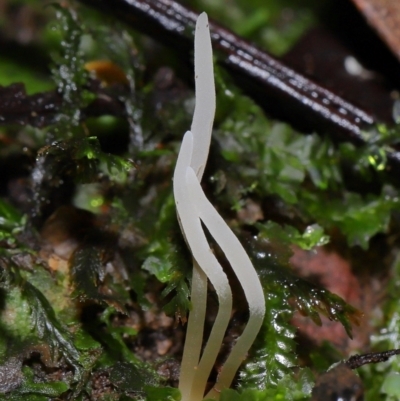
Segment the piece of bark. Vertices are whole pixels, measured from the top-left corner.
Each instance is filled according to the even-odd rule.
[[[366,354],[360,354],[362,355],[357,354],[350,357],[345,363],[350,369],[355,369],[360,367],[366,364],[377,363],[385,362],[386,361],[393,356],[400,355],[400,349],[395,349],[386,351],[370,353]]]

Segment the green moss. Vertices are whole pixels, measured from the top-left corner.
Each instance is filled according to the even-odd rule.
[[[0,70],[3,72],[0,75],[0,86],[7,86],[13,83],[20,82],[24,82],[27,94],[33,94],[38,92],[42,92],[54,89],[54,85],[50,78],[31,70],[30,66],[22,65],[16,61],[11,59],[2,58],[0,62]]]
[[[275,194],[285,203],[281,208],[283,214],[294,215],[302,221],[302,227],[317,224],[326,230],[338,228],[347,239],[350,246],[358,245],[367,250],[369,241],[375,234],[387,232],[392,214],[399,206],[398,190],[389,185],[382,185],[379,189],[379,180],[384,180],[383,176],[371,175],[371,167],[381,170],[375,157],[377,143],[373,141],[360,150],[350,146],[337,147],[327,138],[322,138],[315,135],[301,135],[285,124],[269,120],[251,100],[231,90],[227,92],[224,78],[221,73],[217,81],[220,95],[225,113],[219,116],[219,124],[216,136],[221,148],[221,154],[230,165],[224,170],[225,192],[219,195],[230,199],[233,209],[241,208],[246,197],[263,198]],[[373,186],[378,187],[379,193],[358,193],[350,189],[344,169],[350,161],[352,168],[352,173],[356,179],[363,179],[367,182],[373,178],[378,179]],[[387,134],[388,141],[393,139],[393,134]]]

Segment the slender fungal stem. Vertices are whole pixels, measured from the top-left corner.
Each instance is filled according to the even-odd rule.
[[[186,184],[193,202],[196,206],[198,215],[224,253],[243,288],[249,307],[249,319],[244,331],[232,350],[218,377],[218,381],[215,389],[208,394],[206,398],[217,398],[218,391],[217,388],[225,388],[229,387],[239,367],[245,358],[248,351],[261,327],[265,312],[265,303],[263,290],[256,272],[247,254],[237,238],[226,223],[207,199],[196,177],[195,172],[190,168],[186,168]]]
[[[209,31],[207,14],[203,13],[199,16],[196,24],[194,50],[195,81],[196,101],[194,113],[191,128],[194,139],[192,157],[190,165],[196,173],[199,183],[204,172],[208,156],[216,105],[213,60],[211,40]],[[212,329],[206,346],[203,352],[203,356],[200,361],[193,380],[194,386],[191,393],[190,400],[195,401],[195,394],[204,393],[204,388],[213,365],[215,361],[215,357],[218,353],[220,345],[215,339],[221,336],[217,333],[225,332],[227,324],[226,319],[217,318]],[[220,316],[230,316],[231,312],[231,304],[224,303],[219,310]],[[201,286],[199,275],[194,273],[196,268],[194,265],[193,270],[192,287],[196,288]],[[198,325],[196,336],[203,332],[203,326]],[[202,286],[205,292],[203,295],[206,296],[207,287]],[[197,301],[195,305],[200,305]]]
[[[201,181],[208,157],[216,104],[212,48],[207,15],[203,12],[198,18],[196,25],[195,36],[194,56],[195,76],[195,83],[196,103],[191,128],[194,139],[192,158],[191,157],[190,165],[195,172],[199,182]]]
[[[192,283],[192,311],[190,315],[183,357],[182,368],[179,387],[182,395],[182,401],[199,401],[203,399],[208,377],[219,353],[232,311],[232,295],[227,276],[209,247],[202,225],[202,221],[225,254],[243,288],[249,307],[250,317],[245,329],[235,345],[220,373],[217,384],[208,396],[212,398],[218,398],[221,389],[229,387],[238,369],[260,329],[265,312],[265,300],[259,279],[247,255],[239,241],[205,196],[200,184],[208,156],[215,109],[215,91],[213,74],[211,42],[207,16],[203,12],[196,23],[195,51],[196,104],[191,131],[185,132],[174,173],[174,196],[181,229],[191,250],[194,260]],[[206,309],[207,277],[213,285],[218,297],[219,307],[215,321],[202,355],[200,356]]]
[[[200,357],[201,348],[203,339],[204,325],[206,313],[207,293],[207,276],[194,259],[193,267],[191,293],[191,300],[192,308],[189,314],[186,334],[186,338],[191,340],[185,342],[182,359],[179,386],[181,392],[182,400],[190,400],[192,390],[192,386]]]
[[[186,170],[189,166],[193,147],[193,136],[189,130],[185,135],[183,139],[176,166],[174,176],[174,193],[176,206],[181,226],[194,258],[210,280],[216,291],[219,303],[219,310],[214,325],[220,328],[219,331],[212,330],[208,342],[212,348],[218,352],[212,354],[207,354],[204,364],[204,369],[210,369],[204,374],[208,377],[215,361],[222,343],[226,328],[229,322],[232,308],[232,295],[227,277],[218,261],[211,251],[202,228],[200,220],[196,213],[196,207],[193,203],[186,184]],[[186,399],[182,397],[182,401],[197,401],[202,399],[204,395],[205,383],[202,387],[196,381],[189,383],[180,380],[180,389],[183,388],[186,393],[187,386],[193,387],[190,398]],[[191,340],[188,336],[185,341],[190,343],[185,351],[195,354],[197,350],[191,348]],[[199,307],[192,301],[193,309]],[[200,185],[197,178],[196,176],[196,182]],[[197,369],[197,365],[192,368]]]

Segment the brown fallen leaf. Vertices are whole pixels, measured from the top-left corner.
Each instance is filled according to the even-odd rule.
[[[314,388],[312,392],[312,396],[311,401],[338,400],[346,400],[363,401],[363,385],[360,378],[348,367],[345,364],[341,363],[320,376],[317,380]]]
[[[364,15],[368,22],[378,33],[399,60],[400,60],[400,2],[397,0],[351,0]]]

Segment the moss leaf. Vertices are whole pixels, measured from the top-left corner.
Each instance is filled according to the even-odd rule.
[[[65,382],[58,381],[45,383],[40,383],[34,382],[34,377],[33,373],[31,369],[26,366],[23,370],[24,378],[21,386],[17,389],[16,393],[23,394],[31,394],[42,395],[50,397],[56,397],[67,391],[69,389],[69,385]]]
[[[127,362],[118,362],[110,369],[110,380],[120,391],[132,393],[142,393],[146,385],[155,384],[154,376],[145,370],[139,368],[139,367]]]
[[[48,301],[40,291],[33,285],[26,281],[21,285],[22,295],[26,298],[29,303],[32,313],[31,317],[32,323],[36,330],[40,339],[44,340],[49,345],[53,351],[62,353],[73,366],[79,371],[82,369],[79,363],[80,355],[72,340],[72,337],[69,331],[59,322],[53,309]]]
[[[148,386],[145,388],[146,396],[146,401],[180,401],[181,399],[181,395],[179,390],[175,388],[167,387],[152,387]]]

